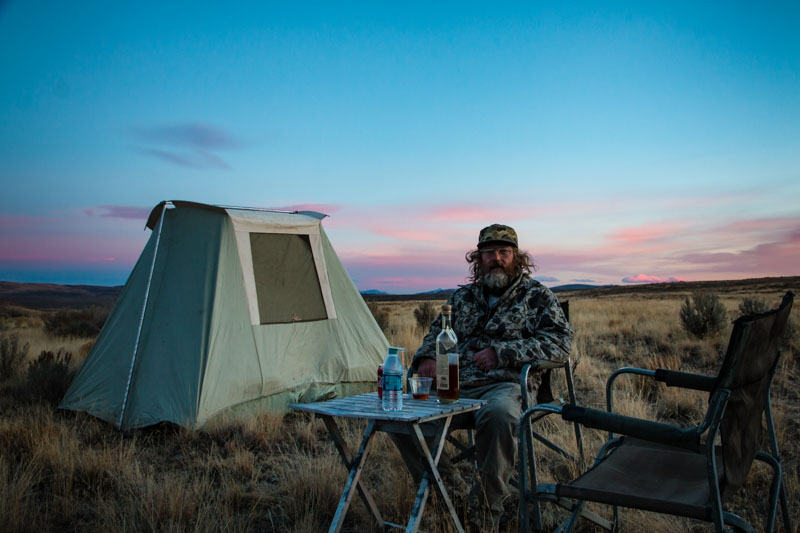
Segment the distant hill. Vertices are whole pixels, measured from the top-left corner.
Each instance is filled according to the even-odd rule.
[[[395,301],[418,300],[422,301],[429,300],[446,300],[457,289],[438,289],[421,293],[403,294],[390,294],[379,291],[365,291],[361,293],[366,301]]]
[[[554,292],[575,291],[593,289],[612,286],[613,285],[606,285],[602,286],[585,284],[567,284],[551,287],[550,290]]]
[[[672,293],[689,295],[696,292],[714,292],[722,294],[728,294],[745,293],[757,291],[781,291],[790,290],[797,292],[800,288],[800,276],[752,278],[737,280],[703,281],[694,281],[619,285],[601,286],[577,290],[565,289],[559,291],[567,296],[573,293],[582,298],[597,298],[606,296],[627,295],[635,294],[640,297],[652,298]]]
[[[636,294],[642,297],[657,297],[663,294],[674,293],[689,294],[699,291],[707,291],[725,293],[777,290],[792,290],[800,293],[800,276],[757,278],[738,280],[682,282],[600,286],[580,284],[570,284],[553,287],[552,290],[559,293],[561,298],[573,296],[583,298],[592,298],[630,294]],[[94,306],[110,308],[121,292],[122,286],[109,287],[82,285],[66,285],[31,283],[21,283],[0,281],[0,307],[8,308],[15,306],[43,311],[70,308],[82,308]],[[456,289],[438,289],[422,293],[400,295],[396,294],[389,294],[376,290],[361,292],[366,301],[405,301],[446,300]]]
[[[31,309],[44,310],[71,308],[81,308],[95,306],[107,308],[111,307],[121,292],[123,286],[106,287],[102,286],[45,284],[41,283],[21,283],[0,281],[0,304],[13,304]]]

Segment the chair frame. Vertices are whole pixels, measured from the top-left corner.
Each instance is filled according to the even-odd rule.
[[[724,511],[717,466],[719,449],[716,440],[732,389],[717,386],[719,376],[707,376],[668,370],[650,370],[631,367],[624,367],[612,373],[606,384],[607,412],[569,406],[536,405],[525,410],[520,419],[519,446],[520,492],[519,531],[528,531],[530,524],[529,502],[533,502],[533,530],[542,531],[540,502],[553,502],[571,511],[569,518],[556,531],[571,531],[581,516],[608,530],[619,531],[619,517],[618,506],[609,501],[596,500],[613,506],[613,519],[610,521],[584,509],[584,501],[559,497],[557,484],[537,484],[535,455],[532,451],[533,442],[523,428],[531,417],[540,417],[559,413],[562,418],[594,428],[608,431],[609,439],[598,453],[595,466],[599,465],[613,449],[621,444],[624,437],[615,437],[615,433],[623,433],[634,438],[664,442],[675,447],[686,448],[694,447],[696,452],[705,454],[707,475],[712,500],[709,505],[711,521],[718,532],[724,531],[726,524],[748,531],[754,531],[751,525],[740,516]],[[706,414],[700,425],[692,428],[682,428],[668,424],[641,420],[613,413],[613,388],[617,378],[626,374],[639,375],[663,382],[667,385],[711,393]],[[785,487],[783,482],[781,464],[771,406],[770,391],[781,353],[779,349],[766,375],[762,412],[766,420],[767,438],[770,453],[758,449],[754,459],[769,464],[774,471],[770,492],[767,531],[774,531],[778,500],[780,499],[783,523],[788,532],[792,529]],[[791,303],[793,294],[787,293],[780,307],[763,315],[775,313]],[[528,474],[534,489],[528,487]],[[736,326],[730,338],[733,343]]]

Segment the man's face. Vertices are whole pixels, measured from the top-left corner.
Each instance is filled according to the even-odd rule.
[[[513,247],[507,245],[497,244],[495,245],[488,245],[480,250],[481,270],[483,280],[487,287],[491,289],[500,289],[505,288],[516,275],[517,266]]]

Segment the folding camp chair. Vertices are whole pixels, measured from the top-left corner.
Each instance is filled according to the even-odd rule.
[[[533,371],[542,372],[542,382],[537,392],[536,403],[556,406],[577,405],[571,361],[568,357],[565,361],[555,362],[544,360],[537,360],[523,366],[520,375],[521,390],[526,392],[529,373]],[[448,441],[459,450],[458,454],[449,460],[453,463],[457,463],[464,460],[476,461],[474,438],[475,425],[460,426],[455,423],[447,437]],[[526,422],[527,430],[531,436],[559,453],[572,460],[577,460],[573,454],[549,440],[539,433],[533,430],[533,423],[544,415],[539,416],[532,416]],[[552,380],[552,371],[560,369],[564,371],[568,398],[555,397]],[[575,422],[574,429],[577,447],[581,461],[584,460],[581,429],[580,423]],[[459,429],[467,430],[467,440],[466,444],[453,435],[451,431]],[[569,322],[569,300],[559,302],[566,318]],[[522,393],[522,411],[528,410],[529,406],[528,394]],[[409,368],[408,377],[412,377],[413,369]]]
[[[569,405],[563,407],[535,406],[523,412],[520,423],[537,412],[560,413],[563,419],[609,432],[609,439],[601,449],[592,468],[572,481],[561,484],[537,484],[534,455],[526,456],[528,433],[520,431],[520,530],[529,530],[529,503],[533,503],[533,529],[541,532],[540,502],[553,502],[572,510],[569,518],[558,531],[571,531],[579,517],[583,516],[608,529],[619,530],[618,506],[689,517],[714,523],[716,532],[722,532],[727,524],[750,532],[755,529],[744,519],[723,509],[723,505],[744,483],[754,459],[768,463],[773,470],[766,530],[773,531],[779,498],[786,531],[792,531],[770,403],[770,388],[780,354],[778,346],[786,327],[794,295],[787,291],[779,308],[769,312],[741,317],[735,321],[727,351],[718,376],[704,376],[675,371],[623,368],[612,374],[607,383],[607,412]],[[708,410],[699,426],[686,428],[613,414],[613,383],[621,374],[635,374],[652,378],[669,386],[710,392]],[[613,520],[609,521],[583,510],[585,500],[614,506]],[[763,414],[766,419],[768,451],[760,450]],[[533,489],[528,488],[525,468],[529,470]]]

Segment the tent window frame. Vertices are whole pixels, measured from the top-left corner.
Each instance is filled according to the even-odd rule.
[[[320,231],[320,224],[315,220],[313,225],[270,225],[260,222],[239,220],[235,217],[230,217],[233,225],[249,308],[251,325],[256,326],[263,326],[310,322],[336,319],[336,312],[332,296]],[[305,236],[310,246],[321,294],[327,317],[323,318],[304,321],[268,322],[262,323],[260,314],[253,262],[250,233],[263,234],[292,234]]]

